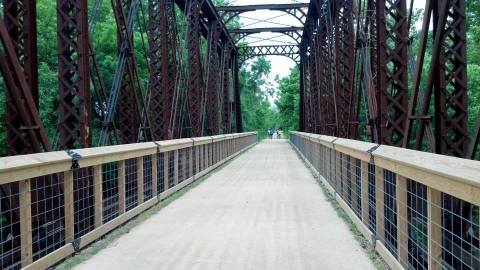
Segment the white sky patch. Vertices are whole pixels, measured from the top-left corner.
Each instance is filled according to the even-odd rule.
[[[240,15],[240,21],[244,28],[284,27],[291,26],[302,26],[302,24],[294,17],[283,12],[265,10],[263,11],[248,12]],[[281,78],[289,75],[291,69],[296,65],[294,61],[286,57],[280,56],[268,56],[267,59],[271,60],[272,69],[268,79],[272,86],[277,90],[278,86],[275,79],[278,75]],[[262,33],[249,36],[243,40],[253,46],[266,45],[284,45],[291,44],[295,42],[291,37],[276,33]],[[274,4],[297,3],[308,3],[308,0],[235,0],[232,5]],[[424,9],[425,5],[425,0],[414,0],[414,8],[419,9]],[[407,7],[410,6],[411,0],[407,0]],[[415,27],[421,28],[421,22]],[[272,97],[269,101],[273,104],[274,100]]]

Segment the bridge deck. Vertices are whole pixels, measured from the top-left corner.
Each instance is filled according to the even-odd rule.
[[[77,269],[256,269],[373,269],[371,263],[349,231],[346,225],[336,214],[309,172],[286,141],[282,140],[274,140],[261,143],[238,158],[222,170],[216,173],[204,182],[120,238],[86,262],[78,266]]]

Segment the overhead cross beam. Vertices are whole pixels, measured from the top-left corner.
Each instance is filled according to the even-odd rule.
[[[284,56],[288,57],[294,61],[299,65],[300,57],[300,51],[298,46],[294,45],[267,45],[263,46],[246,46],[238,48],[239,52],[238,51],[239,61],[242,63],[249,59],[253,57],[260,56]]]
[[[238,16],[243,13],[256,11],[261,10],[266,10],[279,11],[284,12],[293,16],[301,23],[303,24],[306,16],[306,10],[310,4],[307,3],[294,3],[290,4],[266,4],[254,5],[232,6],[227,6],[217,7],[217,9],[221,15],[226,25],[234,18]]]
[[[292,38],[298,45],[301,40],[302,35],[303,27],[298,27],[292,26],[290,27],[275,27],[259,28],[237,29],[230,29],[229,31],[233,36],[236,42],[237,42],[246,37],[253,34],[266,33],[281,33]]]

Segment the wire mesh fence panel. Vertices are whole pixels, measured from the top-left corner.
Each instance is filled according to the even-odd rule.
[[[33,178],[31,181],[31,205],[32,227],[32,242],[33,260],[36,260],[52,252],[61,247],[65,244],[65,235],[64,196],[64,178],[62,173]]]
[[[153,197],[152,176],[152,158],[151,154],[143,157],[143,173],[144,181],[143,179],[144,189],[144,195],[145,201],[149,200]]]
[[[118,162],[112,162],[110,163],[106,163],[102,165],[102,181],[103,219],[103,223],[107,222],[118,216],[119,210],[119,197],[118,174]]]
[[[368,226],[371,232],[372,231],[376,236],[376,168],[374,164],[369,163],[368,166]]]
[[[384,170],[384,224],[384,237],[383,241],[388,250],[395,256],[397,256],[397,210],[396,187],[396,174],[388,170]]]
[[[157,185],[158,186],[157,189],[160,194],[161,193],[165,191],[164,182],[164,171],[165,153],[158,153],[157,156],[157,180],[158,178]]]
[[[411,180],[407,180],[407,190],[400,190],[401,193],[406,192],[407,196],[407,216],[401,216],[400,219],[407,219],[408,227],[407,235],[408,239],[407,246],[401,246],[398,248],[408,255],[407,258],[408,262],[401,261],[401,263],[409,269],[428,269],[428,215],[427,186]],[[399,207],[404,207],[400,205]]]
[[[442,224],[435,223],[437,230],[441,228],[442,232],[442,246],[439,241],[434,244],[441,248],[441,254],[443,254],[443,261],[447,269],[479,269],[479,210],[478,206],[472,204],[447,194],[443,194],[441,204],[434,204],[435,209],[441,208],[443,227]]]
[[[128,211],[132,209],[137,206],[138,199],[137,188],[137,160],[135,159],[128,159],[126,160],[125,161],[125,201],[126,211]]]
[[[73,177],[74,199],[74,220],[75,238],[78,238],[93,230],[95,228],[94,219],[95,210],[93,175],[93,167],[88,167],[86,168],[79,168],[73,170]]]
[[[362,198],[361,181],[362,173],[361,160],[353,158],[352,159],[352,176],[351,181],[353,186],[351,192],[353,194],[352,197],[353,205],[352,209],[357,216],[361,219],[362,217]]]
[[[0,243],[1,247],[0,251],[0,269],[21,269],[21,257],[20,220],[21,217],[20,212],[20,197],[19,182],[1,185],[0,186],[1,195],[0,200]],[[30,220],[26,221],[30,223]]]

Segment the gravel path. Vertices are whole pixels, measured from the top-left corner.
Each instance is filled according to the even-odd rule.
[[[286,140],[269,140],[261,143],[237,158],[225,168],[209,177],[206,181],[160,211],[84,263],[79,265],[74,269],[189,269],[242,269],[373,269],[373,266],[344,223],[332,208],[313,177]]]

